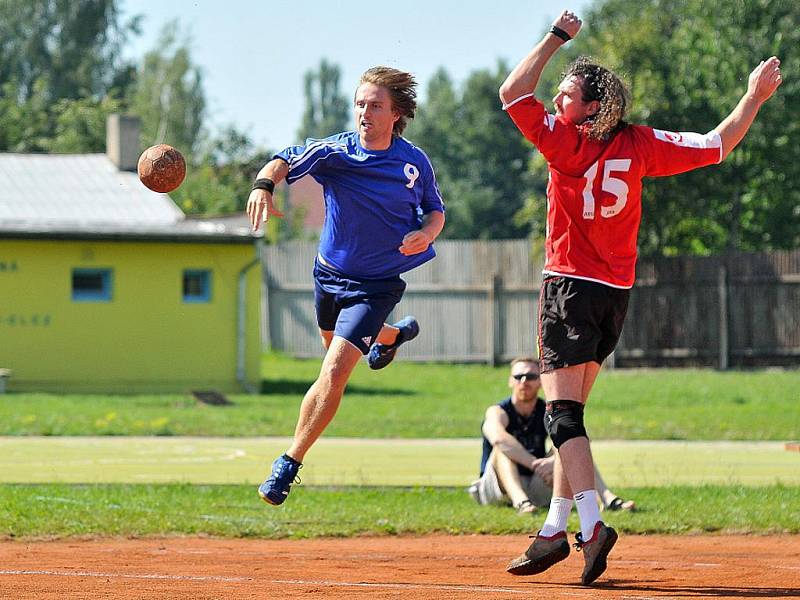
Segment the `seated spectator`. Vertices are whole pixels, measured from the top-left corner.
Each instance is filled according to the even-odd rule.
[[[509,384],[512,392],[510,397],[488,408],[482,425],[483,449],[479,478],[469,488],[470,495],[481,504],[510,504],[521,514],[548,507],[552,494],[554,454],[546,451],[545,445],[548,435],[544,424],[545,402],[540,396],[539,362],[533,358],[523,357],[512,360]],[[634,510],[635,502],[621,498],[609,490],[595,465],[595,479],[601,508],[605,510]]]

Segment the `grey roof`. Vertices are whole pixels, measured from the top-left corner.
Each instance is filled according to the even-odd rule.
[[[150,191],[138,179],[136,173],[120,171],[105,154],[64,155],[44,154],[0,154],[0,237],[99,238],[204,239],[252,241],[253,237],[245,223],[222,223],[212,220],[187,218],[167,195]]]

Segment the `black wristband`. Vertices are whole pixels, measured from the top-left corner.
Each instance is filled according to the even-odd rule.
[[[271,179],[267,178],[260,178],[255,180],[251,189],[252,190],[260,189],[267,191],[271,194],[273,193],[275,187],[275,183]]]
[[[552,26],[549,32],[563,40],[565,42],[569,42],[572,38],[568,33],[562,29],[556,26]]]

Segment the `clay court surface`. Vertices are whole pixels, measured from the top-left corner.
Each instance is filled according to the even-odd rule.
[[[376,537],[290,541],[228,540],[199,538],[113,539],[20,542],[0,542],[0,592],[7,598],[190,598],[194,599],[287,598],[495,599],[508,598],[588,599],[593,598],[645,599],[652,598],[800,598],[800,536],[622,536],[609,557],[609,569],[591,589],[577,585],[583,563],[583,555],[575,553],[539,577],[520,578],[505,574],[504,563],[529,545],[525,536],[468,536]]]

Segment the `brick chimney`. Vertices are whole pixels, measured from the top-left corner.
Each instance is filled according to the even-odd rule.
[[[116,114],[108,115],[106,127],[106,153],[110,160],[122,171],[136,171],[138,159],[140,154],[140,129],[141,123],[139,117]]]

